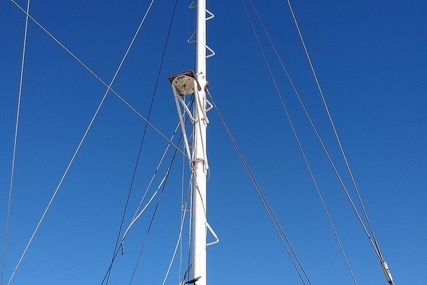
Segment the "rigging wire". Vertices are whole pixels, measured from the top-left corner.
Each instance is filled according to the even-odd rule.
[[[148,184],[144,193],[136,210],[132,219],[131,224],[128,228],[130,228],[133,223],[138,219],[141,214],[140,208],[142,207],[143,203],[148,192],[157,174],[168,151],[171,144],[169,144],[166,148],[162,155],[162,156]],[[174,132],[169,140],[169,142],[173,140],[180,126],[179,122],[176,127]],[[180,136],[179,142],[182,138]],[[185,157],[186,156],[182,157],[185,158]],[[180,152],[183,153],[185,152]]]
[[[190,209],[192,204],[192,180],[193,182],[192,175],[189,180],[188,191],[185,199],[184,193],[185,177],[185,171],[186,157],[182,155],[182,160],[181,167],[182,171],[181,178],[181,211],[182,211],[180,223],[181,224],[179,236],[179,249],[178,274],[178,280],[179,284],[183,284],[182,280],[185,280],[186,276],[190,269],[191,259],[190,261],[191,251],[191,238],[188,239],[187,249],[189,249],[187,263],[187,270],[185,271],[183,279],[181,277],[181,273],[183,261],[183,242],[182,238],[183,228],[187,211],[190,213],[188,219],[189,223],[188,228],[188,237],[191,237],[192,219],[192,211],[187,208],[190,203]],[[188,104],[189,110],[193,105],[195,100],[195,96],[191,96]],[[185,126],[190,118],[186,112],[187,116],[183,120]],[[167,272],[162,285],[164,285],[167,279],[168,272]],[[169,271],[172,264],[172,259],[168,270]],[[182,119],[180,118],[180,124]],[[182,147],[185,148],[185,146]]]
[[[256,33],[255,29],[253,29],[260,49],[262,54],[271,78],[275,87],[276,91],[287,118],[307,168],[310,176],[312,180],[321,203],[324,210],[333,233],[350,274],[354,284],[357,285],[357,282],[341,241],[330,214],[322,195],[316,179],[313,172],[299,138],[291,118],[276,82],[274,75],[271,69],[267,59],[263,48]],[[252,0],[249,0],[261,25],[274,52],[295,94],[299,101],[302,105],[305,111],[305,107],[293,82],[270,36]],[[307,116],[309,114],[306,112]]]
[[[310,66],[311,71],[315,80],[316,85],[320,95],[328,117],[330,123],[339,147],[340,151],[343,156],[347,169],[349,172],[352,180],[355,185],[354,178],[351,171],[346,157],[340,140],[328,106],[321,87],[310,56],[300,29],[294,13],[293,9],[289,0],[287,0],[288,5],[293,18],[294,23],[296,27],[299,37],[304,49],[306,57]],[[368,218],[367,218],[366,211],[364,211],[365,218],[367,219],[370,231],[372,232],[372,228]],[[369,239],[371,239],[367,230],[363,223],[364,227]],[[360,198],[359,192],[355,186],[357,194]],[[361,198],[360,201],[361,203]]]
[[[15,166],[17,145],[18,134],[20,114],[20,110],[22,94],[23,82],[24,71],[26,52],[27,37],[28,31],[28,26],[29,18],[30,17],[26,16],[24,32],[23,46],[22,53],[21,65],[19,85],[16,118],[15,127],[13,149],[12,156],[11,171],[9,187],[8,202],[7,207],[6,220],[2,261],[0,284],[1,285],[3,284],[4,276],[4,272],[6,260],[6,256],[8,240],[8,236],[10,216],[13,187]],[[30,7],[30,0],[27,1],[26,14],[28,15]]]
[[[190,209],[187,209],[190,213],[189,219],[188,236],[188,245],[187,249],[188,249],[187,269],[184,274],[182,280],[185,280],[187,277],[189,280],[189,274],[192,267],[191,251],[192,245],[192,237],[191,239],[193,232],[192,233],[193,223],[193,210],[192,212],[193,198],[194,198],[192,194],[193,184],[194,179],[193,178],[192,173],[191,172],[191,178],[189,179],[190,183],[189,187],[190,191],[189,200],[190,198]],[[184,211],[185,210],[187,210],[185,207]]]
[[[161,60],[158,71],[153,92],[153,95],[150,104],[149,112],[147,118],[148,119],[149,119],[152,111],[152,107],[154,102],[155,96],[157,93],[157,89],[160,78],[161,72],[163,65],[169,41],[172,28],[172,26],[175,16],[177,5],[177,0],[176,0],[174,6],[167,35],[165,44],[162,55]],[[145,192],[137,209],[135,212],[133,219],[137,216],[138,211],[144,199],[147,192],[146,192]],[[172,136],[168,141],[172,142],[177,131],[179,127],[179,122]],[[153,176],[146,191],[147,191],[151,184],[155,176],[154,174]],[[170,146],[172,144],[168,144],[168,146],[163,155],[163,158],[166,154],[167,150]],[[146,131],[147,127],[147,123],[144,128],[144,138],[145,136]],[[157,167],[155,173],[157,172],[160,166],[161,162],[160,162]],[[141,145],[142,147],[142,142]]]
[[[108,268],[105,274],[101,284],[103,284],[110,273],[109,273],[112,269],[113,263],[117,256],[121,248],[123,254],[124,250],[124,242],[126,238],[129,231],[136,221],[141,216],[157,194],[160,187],[162,185],[165,183],[167,176],[165,175],[154,194],[150,198],[141,211],[140,209],[142,206],[146,196],[155,178],[172,143],[169,143],[166,147],[164,152],[148,184],[141,200],[129,225],[125,231],[121,240],[120,248],[116,248],[116,250],[114,254],[113,259]],[[174,138],[178,130],[180,125],[179,126],[179,122],[174,132],[171,137],[168,141],[173,141]],[[146,240],[144,240],[142,248],[139,255],[137,263],[138,263],[140,258],[142,254],[143,248],[145,245]],[[130,282],[132,282],[133,276],[136,272],[137,265],[135,267]],[[177,143],[179,144],[182,139],[181,135]],[[175,152],[179,152],[178,151],[175,147]],[[180,153],[183,154],[182,150]],[[147,233],[148,235],[149,229]],[[182,157],[185,158],[185,156]]]
[[[150,234],[153,223],[158,210],[159,204],[162,198],[162,196],[164,189],[165,183],[164,183],[161,190],[159,199],[156,204],[154,211],[150,220],[150,222],[145,236],[137,259],[129,282],[129,285],[132,284],[134,278],[143,252],[145,248],[146,243],[148,239],[149,234]],[[166,180],[169,174],[170,168],[169,168],[166,174]]]
[[[254,187],[261,200],[262,203],[282,243],[302,283],[305,284],[308,282],[308,284],[312,284],[301,262],[282,227],[263,192],[261,187],[258,183],[249,165],[240,149],[236,141],[224,119],[219,109],[216,105],[208,89],[207,92],[210,97],[211,102],[214,107],[215,108],[223,126],[233,145]]]
[[[232,141],[238,153],[241,160],[245,167],[253,183],[272,222],[277,232],[298,275],[302,283],[306,285],[305,280],[310,284],[312,284],[301,262],[286,235],[280,223],[277,219],[266,198],[261,188],[256,180],[245,159],[239,148],[238,151],[237,141],[236,143],[233,137]],[[257,35],[252,21],[248,10],[244,0],[241,0],[246,13],[249,22],[256,38],[259,43],[259,40]],[[227,132],[230,137],[231,133],[228,129]],[[223,124],[225,127],[225,122],[222,118]],[[269,63],[266,61],[267,65]],[[218,112],[220,111],[216,108]],[[264,52],[263,55],[265,57]]]
[[[176,157],[177,152],[179,152],[175,148],[173,156],[163,179],[161,180],[165,182],[161,185],[162,187],[160,194],[159,199],[156,205],[152,216],[149,225],[143,242],[141,247],[139,255],[135,264],[135,265],[131,278],[128,285],[132,284],[133,280],[135,276],[138,265],[147,241],[150,232],[156,215],[162,198],[163,196],[164,191],[171,169]],[[182,136],[180,139],[181,140]]]
[[[168,170],[159,184],[156,191],[153,193],[148,201],[141,210],[139,210],[142,205],[142,200],[140,203],[134,217],[125,231],[123,235],[120,243],[120,247],[117,247],[113,255],[112,261],[109,266],[105,274],[101,284],[104,284],[107,280],[112,269],[113,264],[120,250],[124,253],[124,243],[129,232],[131,228],[139,217],[142,215],[157,195],[159,191],[160,187],[163,187],[166,181],[168,174],[169,170]],[[166,148],[150,181],[144,194],[144,198],[151,187],[153,181],[157,174],[159,169],[163,162],[166,154],[170,148],[170,143]],[[173,139],[176,133],[179,126],[175,130],[174,135],[173,133],[171,140]],[[176,148],[174,152],[177,152]],[[182,139],[180,137],[179,141]]]
[[[182,244],[182,240],[184,225],[186,215],[186,211],[182,211],[180,224],[180,228],[178,237],[169,265],[163,281],[161,285],[165,285],[166,282],[170,272],[172,266],[179,248]],[[188,197],[187,200],[188,202]]]
[[[151,116],[152,111],[155,98],[157,93],[157,89],[167,49],[170,37],[173,22],[175,15],[177,3],[177,0],[176,1],[173,10],[163,51],[161,59],[158,70],[154,88],[149,107],[147,116],[147,120],[144,126],[143,132],[139,149],[133,172],[125,205],[123,212],[121,221],[119,229],[117,235],[115,247],[113,252],[116,252],[119,247],[119,241],[123,226],[129,202],[130,197],[133,189],[134,183],[140,160],[148,126],[147,121],[149,121]],[[146,18],[151,9],[152,5],[154,4],[154,0],[152,0],[138,28],[132,41],[134,41]],[[114,262],[115,254],[113,253],[111,264],[106,282],[108,284],[113,262]]]
[[[9,0],[31,20],[43,31],[54,41],[62,48],[73,58],[85,69],[93,76],[103,85],[107,88],[133,112],[144,121],[156,132],[164,139],[170,143],[179,151],[182,152],[180,148],[168,140],[167,136],[148,120],[136,109],[107,83],[90,68],[70,50],[42,25],[34,18],[28,13],[14,0]]]
[[[97,108],[93,116],[82,137],[67,166],[59,182],[56,187],[56,188],[49,201],[40,219],[29,240],[16,266],[8,282],[10,284],[26,253],[34,238],[37,232],[46,215],[62,184],[81,147],[86,138],[88,133],[92,126],[94,121],[98,114],[105,100],[108,93],[108,90],[107,90]]]
[[[160,168],[163,163],[163,161],[170,148],[170,143],[165,149],[155,170],[148,184],[141,200],[129,225],[124,232],[124,233],[121,240],[121,247],[123,247],[126,236],[130,229],[143,213],[149,204],[150,204],[154,197],[157,193],[157,191],[151,196],[149,200],[141,210],[141,208],[143,204],[143,202],[149,191],[154,180],[155,179]],[[179,124],[178,124],[173,134],[171,139],[173,139],[176,134],[176,133],[179,128]],[[165,178],[164,177],[161,183],[162,184]]]
[[[367,236],[377,255],[379,259],[387,280],[389,284],[393,285],[394,283],[392,279],[391,274],[384,259],[380,250],[379,245],[375,236],[372,225],[369,218],[362,199],[350,166],[346,156],[340,139],[324,95],[321,87],[316,73],[310,56],[300,29],[290,1],[291,0],[286,0],[289,8],[296,28],[299,35],[300,40],[303,46],[305,53],[307,59],[314,78],[326,112],[336,140],[350,177],[359,202],[362,209],[363,214],[368,226],[369,234],[367,231]],[[361,225],[364,227],[366,229],[364,224]],[[360,215],[356,213],[358,216]]]
[[[184,199],[184,193],[185,177],[185,167],[186,161],[185,157],[182,156],[181,165],[181,193],[181,211],[183,212],[181,215],[181,222],[182,224],[185,216],[185,215],[187,204]],[[181,274],[183,259],[183,242],[181,237],[181,240],[179,248],[179,252],[178,273],[178,281],[182,280],[181,279]],[[188,195],[187,200],[191,198],[188,198],[192,195]],[[191,185],[191,180],[190,183]]]
[[[121,245],[123,248],[124,241],[130,229],[143,213],[156,194],[156,193],[151,196],[148,203],[144,206],[142,210],[140,210],[147,195],[156,176],[171,145],[169,144],[166,148],[162,155],[158,164],[147,186],[142,198],[141,199],[139,204],[129,225],[125,231],[122,238]],[[174,138],[180,126],[179,122],[170,140],[172,141]],[[180,142],[182,138],[182,135],[179,139]],[[181,183],[183,189],[183,180]],[[185,159],[184,155],[182,159]]]
[[[362,202],[362,201],[358,190],[349,166],[343,150],[341,144],[341,143],[336,132],[335,127],[334,125],[328,109],[327,105],[325,105],[325,109],[326,108],[332,125],[337,139],[345,161],[352,180],[360,201],[361,204]],[[362,208],[364,212],[372,235],[372,241],[369,235],[368,236],[377,252],[378,256],[382,258],[382,256],[379,250],[379,247],[377,243],[370,223],[368,219],[367,218],[366,212],[364,207],[363,204],[362,204]],[[93,73],[102,83],[108,87],[107,94],[110,90],[112,92],[127,104],[127,102],[111,89],[112,82],[110,85],[107,85],[99,78]],[[151,127],[152,126],[149,122],[149,115],[146,119],[135,110],[136,109],[130,108],[134,111],[141,117],[145,120],[147,124],[145,125],[145,129],[148,123]],[[321,92],[320,86],[318,82],[316,76],[316,81],[318,85],[319,90],[321,93],[322,99],[324,100],[322,90]],[[27,22],[28,22],[28,18],[31,18],[34,22],[35,20],[29,15],[28,8],[26,14],[27,18]],[[16,130],[15,132],[15,141],[14,150],[15,152],[16,142]],[[62,181],[65,176],[62,177],[60,184],[62,184]],[[55,196],[58,189],[57,187],[57,189],[54,194]],[[312,68],[313,74],[314,72],[313,66]],[[12,185],[11,187],[10,185],[10,193],[11,191]],[[2,272],[2,280],[3,278],[3,270]],[[312,67],[311,60],[308,61],[310,61],[310,66],[311,64]],[[103,100],[100,104],[102,105]],[[327,103],[324,101],[324,105],[325,104]],[[174,145],[177,150],[178,148]],[[306,50],[307,55],[308,57],[308,54]],[[15,3],[13,0],[11,1]],[[290,4],[288,0],[289,6]],[[150,111],[151,113],[151,109],[150,107]],[[166,138],[166,137],[162,135],[162,136]],[[68,167],[66,171],[68,171]],[[10,201],[10,197],[9,195],[9,199]],[[8,208],[8,212],[9,214],[9,210]],[[131,107],[130,105],[127,106]],[[81,144],[78,146],[80,147]],[[84,63],[83,66],[85,66]],[[71,166],[70,163],[69,166]],[[60,187],[60,185],[57,186]],[[28,3],[29,5],[29,0]],[[296,22],[295,18],[294,19]],[[298,30],[299,32],[299,27]],[[302,38],[301,34],[300,35]],[[305,44],[304,47],[305,49]],[[101,107],[100,105],[99,108]],[[80,142],[82,143],[83,141]],[[76,152],[75,155],[77,154]],[[74,160],[74,155],[73,158]],[[5,255],[5,250],[4,253]]]
[[[54,192],[39,221],[28,242],[13,272],[8,282],[10,284],[26,253],[34,238],[50,207],[54,200],[72,164],[88,134],[107,96],[111,89],[111,87],[120,71],[123,64],[142,26],[145,21],[146,15],[142,20],[124,55],[112,79],[108,85],[106,90],[91,120],[84,133],[63,174]],[[26,14],[29,18],[29,13],[26,12]]]

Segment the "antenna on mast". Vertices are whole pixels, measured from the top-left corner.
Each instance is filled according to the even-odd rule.
[[[206,179],[208,168],[208,163],[206,149],[206,131],[208,123],[207,113],[212,107],[211,103],[206,99],[206,92],[205,90],[208,86],[206,67],[206,59],[214,55],[214,51],[206,45],[206,21],[213,18],[215,16],[206,9],[206,0],[197,0],[197,2],[192,2],[189,7],[196,9],[196,30],[188,42],[196,42],[196,72],[188,71],[168,77],[171,82],[184,139],[184,145],[187,155],[190,159],[190,166],[192,174],[192,209],[193,213],[192,232],[192,277],[188,284],[202,285],[206,285],[207,280],[206,259],[206,247],[219,241],[216,235],[207,222]],[[193,124],[192,149],[190,149],[190,144],[186,133],[184,121],[184,114],[188,115]],[[182,97],[190,94],[194,94],[194,103],[192,113],[189,109]],[[207,230],[217,239],[213,242],[207,244]]]

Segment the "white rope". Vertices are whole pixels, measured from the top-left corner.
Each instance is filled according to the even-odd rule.
[[[122,238],[121,244],[122,246],[129,231],[134,224],[140,217],[145,211],[146,209],[151,203],[154,198],[157,194],[160,189],[163,185],[167,178],[169,174],[169,168],[166,172],[164,176],[158,186],[156,190],[150,198],[149,200],[144,207],[140,210],[140,209],[145,198],[149,190],[150,189],[154,179],[155,178],[162,163],[170,147],[170,144],[168,144],[152,176],[140,202],[134,215],[129,225],[125,231]],[[179,123],[171,139],[172,140],[176,133],[179,127]]]
[[[159,170],[168,151],[171,145],[170,143],[169,143],[163,153],[152,176],[141,199],[139,204],[136,210],[132,219],[133,222],[140,214],[138,214],[148,192]],[[174,132],[170,140],[171,142],[174,138],[176,133],[179,128],[180,124],[178,123],[177,127],[176,127]]]
[[[13,148],[10,180],[9,187],[8,204],[7,209],[5,230],[2,263],[1,276],[0,281],[0,285],[3,285],[5,262],[6,264],[6,257],[8,238],[9,225],[11,205],[12,195],[13,190],[14,172],[15,168],[16,154],[18,134],[20,113],[20,109],[21,103],[23,82],[24,70],[25,63],[26,49],[28,29],[28,25],[29,19],[26,15],[24,34],[22,55],[20,77],[17,108]],[[26,13],[28,15],[30,7],[30,0],[28,0],[27,3]]]
[[[158,201],[156,205],[148,227],[147,232],[143,241],[140,252],[137,259],[135,263],[134,270],[133,270],[129,284],[132,284],[134,278],[144,249],[150,233],[151,232],[151,228],[153,224],[158,208],[159,205],[162,198],[164,187],[164,183],[168,177],[170,173],[174,158],[173,158],[171,162],[171,163],[166,171],[164,178],[158,188],[158,189],[163,188],[161,192],[160,191],[160,196]]]
[[[163,183],[166,177],[164,177],[159,186],[153,194],[146,204],[142,209],[136,216],[137,217],[133,218],[131,222],[125,231],[122,238],[121,242],[122,252],[123,250],[124,242],[126,238],[129,231],[134,224],[145,211],[147,207],[151,204],[152,200],[154,199]]]
[[[197,114],[199,116],[196,118],[198,121],[198,125],[197,123],[199,133],[201,134],[202,132],[202,124],[203,124],[207,125],[209,121],[208,122],[206,107],[206,102],[201,102],[201,100],[197,100],[199,99],[199,94],[195,94],[199,92],[196,88],[194,96],[196,107],[199,110]],[[205,141],[201,139],[201,144],[203,156],[203,165],[205,172],[206,173],[207,173],[207,169],[209,169],[208,164],[206,150]],[[202,101],[207,101],[206,100],[206,95],[202,99]],[[194,137],[195,141],[198,138]],[[205,93],[206,94],[206,89],[205,91],[204,89]]]

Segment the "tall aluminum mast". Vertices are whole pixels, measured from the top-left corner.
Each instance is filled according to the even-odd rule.
[[[193,37],[188,41],[196,43],[196,72],[189,71],[174,75],[169,77],[173,90],[184,139],[184,145],[186,149],[186,153],[190,160],[190,165],[192,172],[193,179],[192,184],[192,210],[193,214],[192,231],[192,273],[190,281],[185,282],[189,284],[206,285],[207,280],[206,259],[206,247],[219,241],[207,221],[206,180],[208,165],[206,150],[206,130],[208,122],[207,113],[212,106],[206,98],[206,89],[208,84],[206,73],[206,59],[214,54],[213,50],[206,45],[206,21],[213,18],[213,14],[206,9],[206,0],[197,0],[197,3],[193,2],[189,8],[196,8],[196,26],[195,41]],[[188,115],[193,124],[193,133],[192,154],[191,152],[184,124],[184,113]],[[193,114],[182,98],[185,95],[194,93]],[[207,244],[207,234],[208,230],[217,239],[213,242]]]
[[[194,125],[193,165],[194,171],[193,194],[193,280],[197,279],[197,285],[206,285],[206,237],[207,233],[206,218],[206,173],[207,169],[206,144],[206,129],[208,121],[206,115],[206,96],[205,89],[207,80],[206,79],[206,0],[197,0],[196,51],[196,73],[198,84],[202,87],[195,94],[194,118],[196,121]]]
[[[193,166],[194,170],[193,193],[193,237],[193,259],[192,263],[193,269],[193,280],[198,279],[197,285],[206,285],[207,274],[206,269],[206,241],[207,235],[206,212],[206,173],[207,169],[206,144],[206,129],[208,121],[206,115],[206,96],[205,89],[207,81],[206,76],[206,0],[197,0],[196,49],[196,75],[198,83],[201,87],[195,95],[194,117],[196,121],[194,125]]]

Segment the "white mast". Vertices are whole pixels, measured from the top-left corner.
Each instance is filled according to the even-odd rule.
[[[197,279],[197,285],[206,285],[206,239],[207,235],[206,212],[206,173],[207,169],[206,146],[206,129],[207,125],[206,110],[206,96],[205,89],[207,80],[206,79],[206,0],[197,0],[197,8],[196,39],[196,75],[198,83],[201,88],[195,94],[194,117],[196,121],[194,125],[193,164],[194,172],[193,191],[192,189],[193,201],[193,263],[193,280]]]
[[[196,25],[195,40],[193,37],[188,41],[196,43],[196,72],[189,71],[174,75],[169,77],[173,90],[184,139],[184,144],[187,156],[191,158],[190,165],[193,177],[192,186],[192,210],[193,214],[192,231],[192,273],[190,281],[185,282],[189,284],[206,285],[207,281],[206,258],[206,250],[207,246],[217,243],[219,240],[207,222],[206,195],[206,179],[208,168],[206,149],[206,130],[208,122],[207,113],[212,106],[206,98],[206,90],[208,83],[206,76],[206,59],[215,54],[206,44],[206,21],[213,18],[213,14],[206,9],[206,0],[197,0],[197,3],[193,2],[189,8],[196,8]],[[183,113],[187,113],[193,124],[193,135],[192,154],[191,152],[185,127]],[[182,97],[185,95],[194,93],[193,113],[192,114]],[[207,243],[207,230],[215,237],[215,242]],[[207,56],[207,50],[210,52]]]

